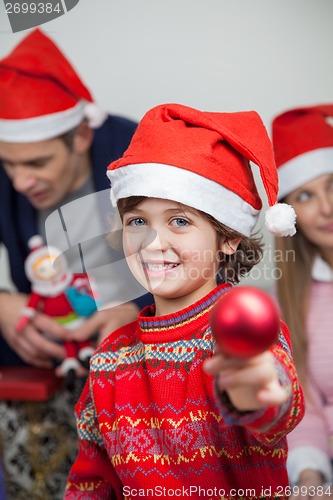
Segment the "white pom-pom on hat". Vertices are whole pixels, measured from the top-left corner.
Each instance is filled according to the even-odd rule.
[[[98,128],[103,124],[107,117],[107,113],[95,103],[87,103],[84,109],[84,115],[87,119],[90,127],[93,128]]]
[[[292,206],[285,203],[277,203],[268,209],[265,214],[265,224],[268,230],[275,236],[293,236],[296,232],[295,224],[296,220],[296,214]]]
[[[35,249],[41,248],[44,244],[42,237],[39,235],[35,235],[28,239],[28,248],[32,251],[37,250]]]

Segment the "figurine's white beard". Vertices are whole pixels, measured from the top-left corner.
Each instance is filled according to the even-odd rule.
[[[68,271],[65,275],[60,278],[58,278],[53,281],[41,282],[43,281],[32,283],[32,290],[36,293],[42,296],[54,297],[58,295],[63,292],[68,286],[72,279],[72,273]]]

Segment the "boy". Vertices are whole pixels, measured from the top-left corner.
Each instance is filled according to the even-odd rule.
[[[227,358],[217,350],[209,325],[210,311],[218,299],[244,274],[260,259],[261,249],[259,242],[251,236],[261,205],[248,160],[254,160],[259,166],[271,207],[268,212],[267,225],[276,234],[292,234],[294,217],[290,207],[276,205],[277,179],[271,144],[261,120],[255,112],[235,113],[207,113],[176,104],[157,106],[146,114],[123,157],[110,165],[108,173],[112,183],[112,199],[117,203],[123,226],[123,247],[132,273],[154,296],[155,304],[142,310],[137,320],[110,335],[92,359],[90,377],[77,406],[79,441],[79,455],[71,470],[65,498],[122,498],[187,496],[217,498],[286,498],[288,482],[285,463],[287,455],[286,436],[301,419],[303,411],[302,395],[291,356],[288,330],[282,322],[278,341],[268,352],[246,360]],[[226,283],[216,286],[217,273]]]

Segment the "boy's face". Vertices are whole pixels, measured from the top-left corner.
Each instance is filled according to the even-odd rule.
[[[51,208],[59,204],[68,193],[78,188],[82,183],[79,157],[74,147],[70,150],[60,138],[30,143],[11,143],[0,141],[0,159],[7,174],[11,180],[14,188],[19,192],[28,198],[29,202],[38,210]]]
[[[186,307],[210,292],[216,285],[216,273],[218,264],[217,255],[217,234],[207,219],[195,210],[173,201],[152,198],[148,198],[125,214],[123,220],[123,241],[125,254],[130,268],[137,280],[154,295],[157,314],[166,314],[180,308]]]

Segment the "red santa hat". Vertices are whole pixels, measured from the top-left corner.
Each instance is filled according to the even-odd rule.
[[[255,225],[262,205],[254,180],[249,161],[258,164],[270,207],[266,215],[266,226],[275,235],[290,235],[295,233],[295,214],[292,208],[284,204],[277,204],[278,181],[272,146],[264,126],[258,114],[254,111],[231,113],[204,112],[178,104],[165,104],[156,107],[147,112],[141,121],[125,154],[109,166],[108,173],[112,186],[111,197],[116,203],[119,199],[134,196],[143,196],[170,199],[192,207],[209,214],[222,223],[246,236],[250,236]]]
[[[56,137],[74,128],[86,117],[92,128],[100,126],[106,118],[106,113],[99,109],[95,103],[89,91],[82,82],[73,68],[55,44],[37,28],[21,41],[8,56],[0,61],[0,140],[8,142],[30,142],[44,140]]]
[[[287,111],[275,118],[272,124],[272,137],[279,179],[279,190],[278,197],[281,199],[304,184],[321,175],[333,172],[333,104],[325,104],[309,107],[299,108]]]

